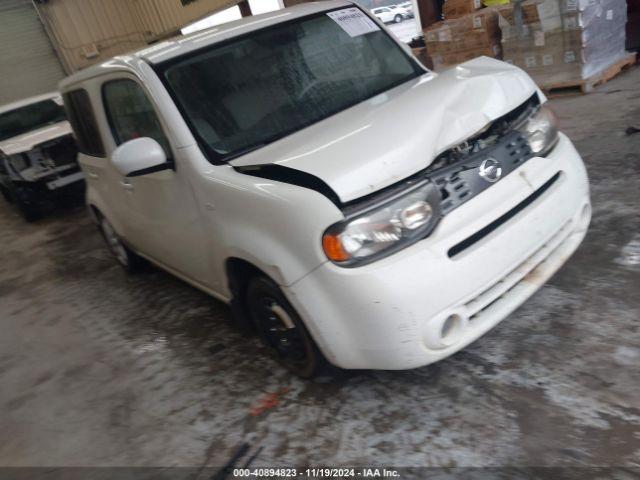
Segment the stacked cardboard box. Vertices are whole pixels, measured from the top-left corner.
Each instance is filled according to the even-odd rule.
[[[430,69],[434,69],[433,62],[426,48],[427,47],[419,47],[415,48],[412,48],[412,52],[416,57],[426,68]]]
[[[458,18],[467,14],[473,13],[483,7],[482,0],[446,0],[442,7],[442,12],[444,19],[449,19]]]
[[[471,13],[463,15],[458,18],[451,19],[436,23],[424,30],[425,41],[427,49],[433,61],[434,68],[437,70],[469,60],[476,57],[484,55],[496,58],[501,58],[500,30],[496,11],[491,8],[484,8]]]
[[[519,4],[513,4],[497,7],[502,38],[502,47],[505,60],[526,70],[540,84],[546,86],[588,78],[619,60],[625,53],[626,0],[525,0]]]

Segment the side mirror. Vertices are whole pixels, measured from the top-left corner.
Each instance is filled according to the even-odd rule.
[[[112,155],[112,161],[117,170],[123,175],[127,177],[132,177],[144,175],[169,169],[174,169],[174,162],[167,159],[166,153],[160,144],[152,138],[145,137],[131,140],[124,143],[115,150]]]

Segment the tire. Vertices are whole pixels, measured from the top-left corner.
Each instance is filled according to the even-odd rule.
[[[114,257],[119,265],[128,273],[132,274],[141,270],[145,263],[144,259],[132,251],[124,244],[115,230],[110,223],[104,216],[99,216],[99,228],[110,252]]]
[[[26,222],[33,222],[39,218],[42,213],[38,207],[34,205],[27,203],[20,197],[16,197],[16,204],[22,216]]]
[[[5,200],[10,204],[14,203],[14,201],[13,197],[10,192],[7,188],[1,185],[0,186],[0,192]]]
[[[275,354],[279,363],[293,373],[303,378],[311,378],[318,374],[325,365],[326,361],[321,353],[295,310],[288,301],[277,285],[271,280],[263,276],[257,276],[250,280],[245,298],[246,308],[262,339],[272,350]]]
[[[397,23],[401,23],[403,21],[403,17],[399,14],[394,17],[394,22]]]

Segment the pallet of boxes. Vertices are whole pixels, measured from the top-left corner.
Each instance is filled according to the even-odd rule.
[[[447,0],[443,6],[443,13],[444,21],[438,22],[424,30],[424,36],[427,51],[433,62],[434,70],[440,70],[458,64],[479,56],[487,56],[495,58],[502,58],[500,32],[497,14],[495,8],[485,8],[480,0]]]
[[[525,0],[497,7],[504,60],[526,70],[541,88],[549,91],[576,87],[587,93],[595,85],[617,74],[622,68],[635,62],[635,55],[625,51],[626,0]]]

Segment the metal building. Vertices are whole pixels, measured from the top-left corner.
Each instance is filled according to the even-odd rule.
[[[218,11],[239,4],[244,15],[250,12],[247,3],[239,0],[1,0],[0,5],[0,56],[3,60],[2,74],[0,78],[0,104],[55,89],[58,83],[65,75],[118,55],[178,34],[184,26]]]
[[[2,63],[0,78],[0,105],[22,98],[52,90],[65,75],[63,68],[46,33],[30,0],[1,0],[0,5],[0,56]]]

